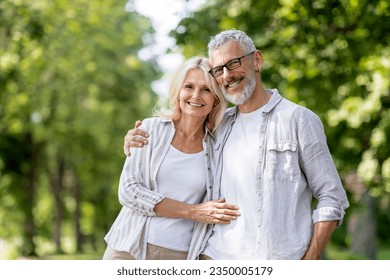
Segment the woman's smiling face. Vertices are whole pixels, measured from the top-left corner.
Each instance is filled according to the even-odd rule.
[[[215,98],[211,90],[207,84],[205,79],[204,74],[200,69],[192,69],[188,71],[180,90],[179,99],[180,108],[182,113],[194,117],[199,117],[206,118],[213,108]]]

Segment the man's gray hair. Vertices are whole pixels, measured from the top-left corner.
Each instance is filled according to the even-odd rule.
[[[235,41],[239,43],[245,53],[249,53],[257,50],[254,43],[250,37],[244,32],[239,30],[234,29],[230,29],[228,30],[222,31],[222,32],[210,38],[210,40],[208,44],[208,54],[211,59],[211,53],[223,45],[231,41]]]

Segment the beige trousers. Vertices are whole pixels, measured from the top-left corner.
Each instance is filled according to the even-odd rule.
[[[169,249],[159,246],[147,243],[147,247],[146,260],[186,260],[187,258],[188,252],[178,251]],[[120,251],[114,250],[108,246],[107,247],[102,260],[136,260],[130,253],[124,251]]]
[[[203,254],[200,254],[199,256],[199,260],[214,260],[212,258],[207,255]]]

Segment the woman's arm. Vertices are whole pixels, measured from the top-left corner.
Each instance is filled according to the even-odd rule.
[[[155,213],[159,216],[173,218],[180,218],[189,219],[194,221],[199,222],[210,224],[229,224],[231,221],[236,219],[240,214],[236,205],[226,203],[224,199],[222,199],[204,202],[200,204],[194,205],[189,204],[167,198],[165,198],[155,206]]]
[[[141,156],[147,147],[141,149],[134,150],[131,159],[129,150],[124,170],[121,177],[121,184],[119,196],[121,204],[133,209],[141,214],[151,216],[159,216],[171,218],[181,218],[209,224],[227,224],[236,219],[240,214],[236,205],[226,203],[224,199],[209,201],[194,205],[175,200],[165,197],[157,192],[151,190],[145,186],[144,179],[140,174],[148,165]],[[138,128],[142,123],[137,120],[136,127],[128,132],[125,138],[124,151],[131,147],[143,147],[146,134],[145,130]],[[139,139],[133,135],[142,135]]]

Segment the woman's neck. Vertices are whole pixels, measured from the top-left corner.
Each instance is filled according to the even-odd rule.
[[[205,131],[204,124],[205,120],[204,118],[200,119],[194,118],[188,118],[181,116],[183,117],[176,121],[174,121],[176,132],[181,134],[184,137],[189,139],[190,140],[194,140],[198,138],[203,138]]]
[[[199,152],[203,150],[202,141],[204,137],[205,132],[204,125],[204,120],[198,119],[188,119],[182,118],[174,122],[176,131],[171,144],[177,149],[183,152],[188,153],[195,153]]]

